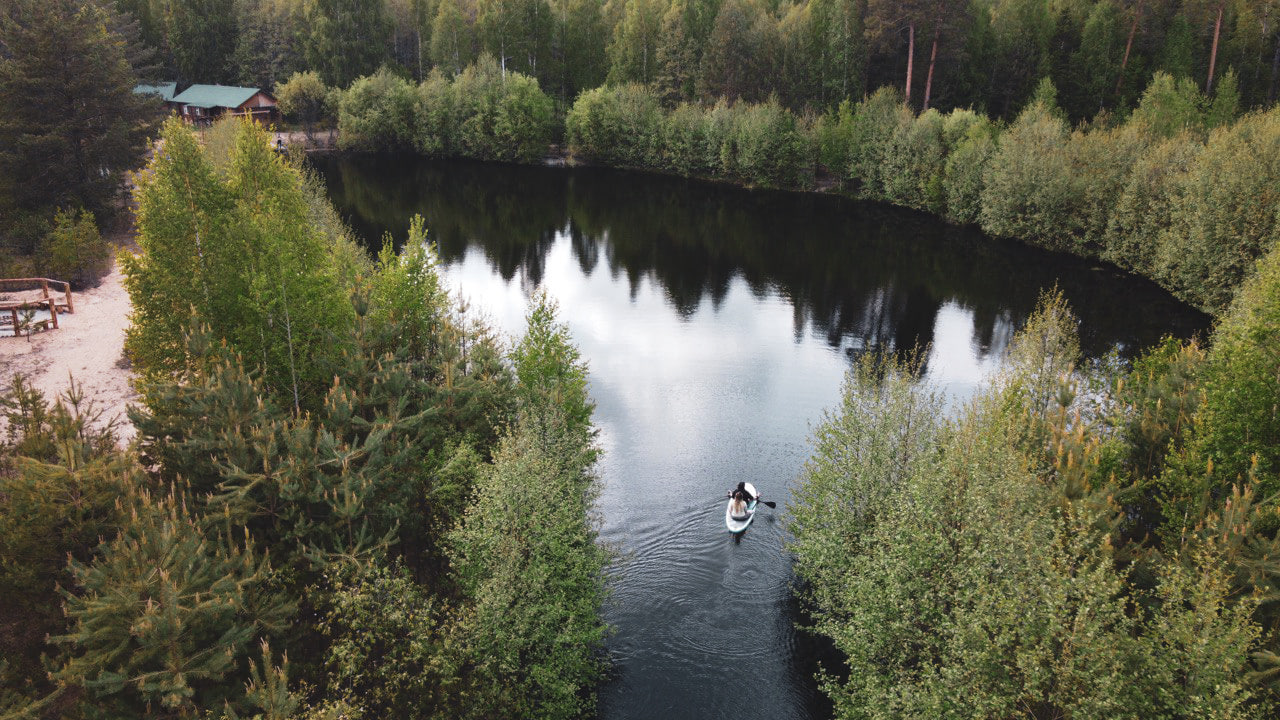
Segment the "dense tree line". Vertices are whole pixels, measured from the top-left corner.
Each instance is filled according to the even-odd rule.
[[[1194,343],[1157,346],[1130,369],[1079,366],[1074,318],[1059,297],[1050,296],[1019,335],[993,384],[957,412],[946,413],[941,397],[921,383],[914,360],[864,358],[849,375],[839,404],[813,433],[814,454],[803,471],[789,519],[802,595],[813,609],[815,628],[842,650],[848,670],[824,679],[840,717],[1127,717],[1216,718],[1273,717],[1280,694],[1277,678],[1276,552],[1274,501],[1274,374],[1277,268],[1280,253],[1272,251],[1239,295],[1207,351]]]
[[[886,88],[855,104],[847,103],[815,119],[795,115],[775,102],[680,106],[664,111],[655,92],[637,85],[602,88],[582,94],[567,116],[567,135],[572,151],[605,164],[724,179],[765,186],[803,188],[823,173],[857,196],[929,212],[959,223],[975,223],[988,233],[1086,257],[1104,259],[1157,281],[1179,298],[1214,314],[1222,312],[1256,260],[1280,239],[1280,111],[1237,114],[1235,75],[1227,73],[1213,96],[1204,96],[1192,83],[1161,73],[1147,87],[1136,109],[1123,122],[1110,117],[1072,130],[1057,103],[1053,84],[1044,81],[1033,101],[1007,125],[969,110],[911,112],[896,89]]]
[[[1245,108],[1274,103],[1280,66],[1280,6],[1273,0],[700,0],[212,0],[197,3],[163,0],[115,0],[119,8],[139,21],[145,41],[158,50],[166,72],[189,82],[235,82],[272,87],[296,71],[317,70],[326,83],[343,87],[384,65],[422,82],[433,68],[455,75],[482,53],[491,54],[502,68],[530,76],[563,104],[603,82],[648,84],[670,105],[683,101],[715,102],[720,97],[761,101],[774,94],[789,108],[827,109],[885,86],[897,86],[914,109],[972,107],[1003,118],[1016,114],[1041,78],[1048,77],[1062,90],[1062,105],[1071,121],[1134,107],[1153,72],[1192,78],[1203,91],[1210,93],[1228,69],[1235,68]]]
[[[236,120],[220,126],[202,143],[175,119],[163,128],[164,148],[140,176],[138,252],[124,266],[136,313],[127,344],[142,379],[142,403],[129,411],[139,439],[129,450],[118,450],[111,430],[93,430],[92,414],[74,389],[51,404],[18,381],[5,406],[9,431],[0,460],[0,678],[0,714],[54,717],[577,717],[590,711],[602,667],[604,573],[609,554],[596,542],[593,407],[586,393],[586,369],[547,297],[536,298],[526,333],[510,350],[443,290],[421,219],[398,254],[389,243],[373,260],[351,240],[313,179],[271,150],[267,132]]]

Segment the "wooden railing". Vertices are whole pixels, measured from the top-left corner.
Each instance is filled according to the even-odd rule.
[[[33,290],[38,286],[41,292],[40,297],[11,300],[0,300],[0,326],[11,326],[15,336],[19,334],[20,324],[19,311],[35,309],[48,309],[50,316],[48,322],[54,329],[58,328],[58,312],[74,313],[74,306],[69,282],[43,278],[9,278],[0,280],[0,291],[19,292]],[[50,292],[50,285],[61,286],[61,291]]]

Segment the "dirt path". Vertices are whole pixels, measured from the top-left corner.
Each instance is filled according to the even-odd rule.
[[[28,338],[0,337],[0,387],[9,388],[16,373],[24,375],[51,400],[68,389],[69,376],[82,385],[86,398],[91,399],[103,413],[102,420],[117,419],[119,434],[122,444],[133,438],[135,431],[125,415],[125,407],[138,398],[130,384],[132,376],[123,355],[124,333],[129,324],[130,302],[118,264],[96,289],[73,293],[75,313],[59,316],[59,329],[37,333]]]

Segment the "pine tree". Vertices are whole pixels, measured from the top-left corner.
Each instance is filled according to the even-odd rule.
[[[95,562],[70,561],[70,569],[77,589],[64,591],[66,613],[74,625],[68,633],[50,639],[68,650],[65,664],[52,675],[57,682],[83,687],[131,715],[152,704],[181,715],[203,707],[214,707],[236,693],[224,680],[234,673],[254,639],[282,631],[292,609],[289,603],[265,591],[271,568],[250,541],[207,533],[187,509],[187,500],[175,492],[158,498],[142,492],[134,501],[130,520],[115,538],[103,545]]]
[[[74,204],[98,212],[106,210],[122,186],[123,173],[138,166],[154,123],[155,101],[131,92],[138,79],[126,56],[127,43],[112,31],[113,16],[92,0],[12,0],[0,14],[0,68],[0,184],[9,190],[0,201],[0,218],[15,210],[37,211]]]
[[[236,75],[233,61],[238,33],[234,0],[163,0],[163,17],[167,43],[179,77],[187,82],[213,84],[231,81]]]

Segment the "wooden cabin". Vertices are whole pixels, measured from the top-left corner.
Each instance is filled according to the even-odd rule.
[[[174,97],[172,103],[178,107],[179,115],[189,123],[201,125],[208,124],[226,114],[245,116],[264,123],[279,122],[279,113],[276,100],[272,95],[258,88],[214,85],[193,85]]]

